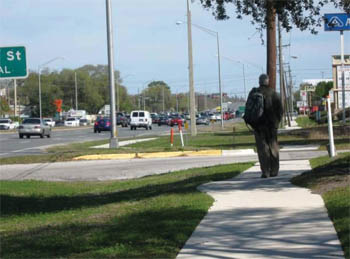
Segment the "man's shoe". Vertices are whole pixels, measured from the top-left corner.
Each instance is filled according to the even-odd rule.
[[[269,176],[265,174],[263,174],[262,173],[261,178],[268,178]]]

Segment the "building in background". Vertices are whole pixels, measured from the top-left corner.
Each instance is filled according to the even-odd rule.
[[[336,55],[332,56],[332,73],[334,85],[334,87],[332,90],[334,93],[334,99],[335,109],[337,110],[342,109],[343,106],[342,101],[342,80],[341,59],[340,55]],[[350,107],[350,55],[344,55],[344,63],[345,85],[345,107]]]

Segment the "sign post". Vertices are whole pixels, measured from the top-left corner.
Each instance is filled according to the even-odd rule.
[[[350,30],[350,14],[344,13],[332,13],[330,14],[325,14],[324,18],[325,24],[324,30],[327,31],[340,31],[341,50],[341,54],[342,82],[342,105],[343,111],[342,115],[343,123],[345,124],[346,115],[345,110],[345,84],[344,63],[344,30]]]

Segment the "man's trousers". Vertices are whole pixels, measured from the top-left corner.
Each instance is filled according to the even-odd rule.
[[[262,177],[278,176],[279,168],[279,146],[277,140],[277,129],[272,127],[271,128],[265,127],[260,127],[254,131],[257,149],[260,165],[262,172]]]

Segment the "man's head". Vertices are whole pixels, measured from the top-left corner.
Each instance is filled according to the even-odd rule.
[[[268,86],[269,84],[269,79],[268,75],[264,74],[261,74],[259,77],[259,85],[262,86]]]

